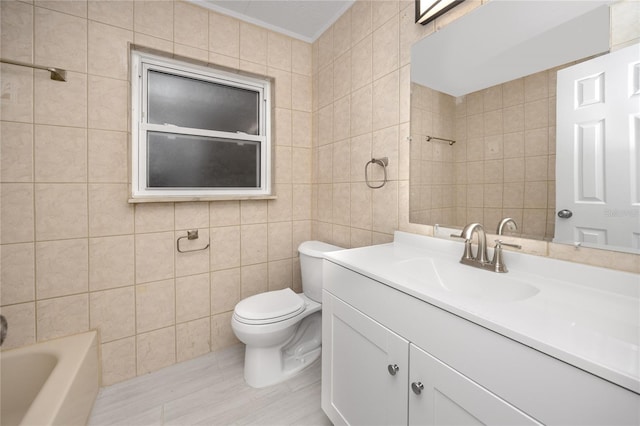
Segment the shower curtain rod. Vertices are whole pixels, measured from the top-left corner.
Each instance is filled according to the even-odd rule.
[[[23,62],[10,60],[6,59],[0,59],[0,62],[9,64],[37,69],[45,70],[50,72],[50,78],[53,80],[66,82],[66,70],[59,68],[42,66],[40,65],[31,64]]]

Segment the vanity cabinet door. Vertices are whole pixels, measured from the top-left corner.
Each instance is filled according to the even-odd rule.
[[[323,299],[323,384],[322,407],[334,424],[369,425],[407,425],[407,403],[408,357],[409,345],[407,341],[354,308],[325,291]]]
[[[409,425],[540,425],[537,421],[429,354],[412,344],[410,348],[410,362],[411,366],[409,376],[410,383],[409,404]]]

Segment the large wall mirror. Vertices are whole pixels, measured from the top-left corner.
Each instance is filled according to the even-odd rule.
[[[607,56],[610,46],[610,1],[504,1],[494,0],[478,8],[442,29],[419,41],[412,48],[411,81],[410,222],[459,228],[470,222],[480,222],[492,233],[503,217],[513,217],[519,226],[508,234],[525,238],[592,246],[640,253],[640,189],[628,208],[608,208],[598,186],[604,179],[599,161],[603,160],[602,148],[605,138],[601,133],[603,127],[573,124],[584,140],[578,141],[570,134],[557,138],[557,105],[573,107],[573,98],[558,103],[564,92],[557,88],[558,75],[568,81],[565,85],[579,88],[587,103],[596,98],[605,83],[592,75],[599,75],[598,71],[580,69],[584,63]],[[556,205],[557,183],[579,188],[587,204],[600,207],[596,214],[613,223],[625,215],[625,243],[612,242],[612,236],[599,231],[603,226],[584,222],[586,216],[574,205]],[[560,167],[556,173],[557,153],[566,152],[575,156],[574,148],[564,149],[558,144],[575,144],[580,146],[581,161],[590,163],[570,170]],[[640,166],[640,153],[634,165],[630,160],[625,190],[630,194],[634,191],[634,167]],[[640,135],[639,130],[634,134],[623,136],[632,154]],[[576,215],[564,223],[558,215],[561,209]],[[585,75],[570,81],[576,67]],[[640,48],[630,53],[640,64]],[[570,223],[572,229],[563,233],[558,229]],[[615,186],[607,187],[606,198],[610,198]],[[571,180],[578,175],[584,180],[580,184]],[[574,223],[577,215],[582,221],[579,226]],[[640,106],[640,91],[636,99]]]

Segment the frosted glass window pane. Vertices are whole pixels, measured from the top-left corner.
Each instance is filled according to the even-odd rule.
[[[148,122],[152,124],[170,124],[182,127],[231,132],[242,132],[253,135],[259,135],[259,105],[260,97],[258,92],[191,78],[167,74],[149,70],[148,75]]]
[[[252,188],[260,188],[260,143],[253,141],[240,141],[228,139],[155,132],[148,132],[147,144],[148,160],[148,187],[153,188],[179,187],[192,188],[200,187],[225,188],[233,187]]]

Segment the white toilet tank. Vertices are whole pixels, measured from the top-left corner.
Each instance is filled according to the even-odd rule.
[[[323,254],[329,252],[343,250],[344,248],[318,241],[306,241],[301,244],[298,249],[300,256],[300,262],[302,278],[302,286],[304,294],[311,299],[320,303],[322,302],[322,266]]]

